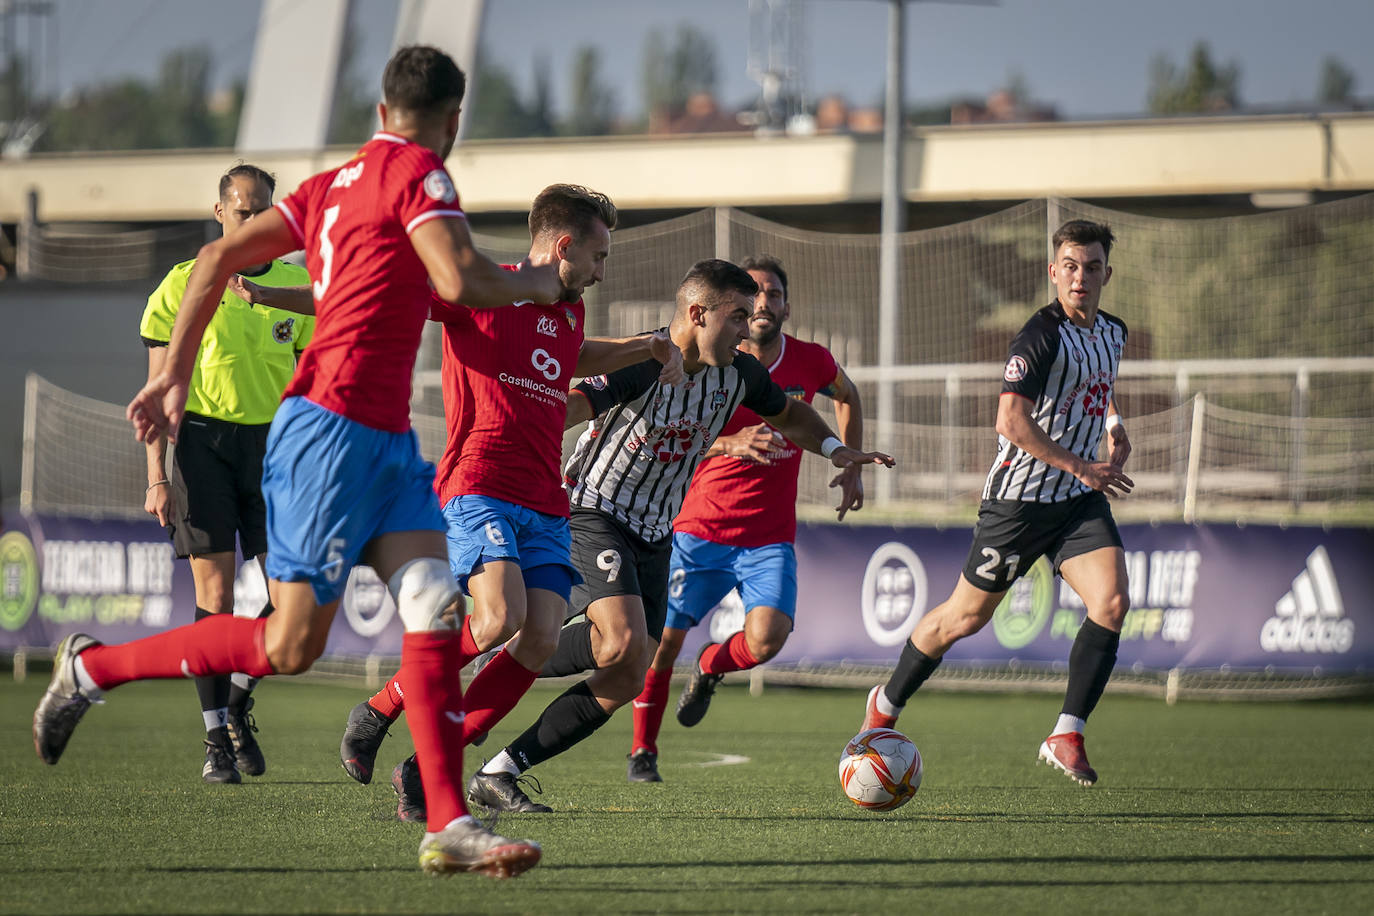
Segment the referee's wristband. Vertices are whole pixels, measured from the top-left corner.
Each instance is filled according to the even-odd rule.
[[[828,436],[820,445],[820,452],[825,458],[829,459],[836,450],[843,447],[843,442],[835,436]]]

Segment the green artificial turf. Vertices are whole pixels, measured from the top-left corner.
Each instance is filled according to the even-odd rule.
[[[900,725],[924,752],[925,780],[913,803],[879,815],[857,809],[839,791],[836,760],[862,717],[862,691],[770,688],[760,697],[724,686],[703,723],[689,731],[668,717],[660,744],[663,785],[627,784],[628,708],[581,746],[535,769],[555,814],[502,817],[500,832],[541,842],[545,857],[537,869],[508,882],[467,875],[431,880],[416,867],[421,827],[395,822],[389,768],[411,750],[408,733],[399,725],[379,755],[377,780],[366,788],[347,779],[337,760],[345,716],[367,691],[340,683],[269,681],[259,687],[256,714],[269,772],[235,787],[202,784],[199,712],[191,684],[175,682],[126,685],[88,713],[59,765],[48,768],[33,753],[28,729],[45,675],[0,685],[0,913],[1009,913],[1357,913],[1374,911],[1374,710],[1370,703],[1179,703],[1107,694],[1091,723],[1087,746],[1101,782],[1088,790],[1033,762],[1059,707],[1053,696],[928,694],[913,701]],[[469,757],[469,770],[532,720],[555,691],[540,687]]]

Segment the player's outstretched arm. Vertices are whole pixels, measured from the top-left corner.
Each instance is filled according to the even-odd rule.
[[[847,447],[862,451],[863,424],[862,405],[858,391],[842,368],[837,367],[836,377],[824,391],[833,399],[841,440]],[[838,520],[842,521],[847,512],[862,510],[864,503],[864,492],[862,480],[862,464],[854,464],[842,469],[830,482],[829,486],[840,490],[840,501],[836,508]]]
[[[533,266],[526,260],[514,271],[506,270],[474,248],[466,220],[459,218],[437,218],[422,223],[409,233],[411,244],[425,266],[436,294],[446,302],[474,308],[493,308],[506,306],[518,301],[552,304],[560,299],[562,291],[556,264]]]
[[[842,469],[855,465],[879,464],[890,468],[896,464],[891,456],[878,452],[863,452],[844,445],[810,404],[788,397],[780,414],[763,418],[799,447],[828,458],[835,467]]]
[[[1123,468],[1131,453],[1132,447],[1127,432],[1113,397],[1109,404],[1106,421],[1108,444],[1108,458],[1110,463],[1118,468]]]
[[[565,419],[565,430],[570,429],[582,423],[589,421],[594,418],[595,412],[588,397],[581,391],[574,389],[569,393],[567,404],[567,411]]]
[[[657,360],[663,367],[659,375],[659,382],[664,385],[676,385],[685,380],[681,351],[664,330],[625,338],[588,338],[583,342],[575,371],[575,376],[584,377],[607,374],[650,358]]]
[[[704,457],[729,456],[755,464],[768,465],[780,454],[785,445],[785,440],[781,434],[764,422],[754,426],[746,427],[731,435],[718,437],[712,444]]]
[[[315,315],[315,304],[310,286],[274,287],[261,285],[236,273],[230,277],[226,288],[232,293],[251,305],[262,305],[266,307],[308,315]]]
[[[1133,481],[1122,471],[1121,467],[1111,462],[1088,462],[1054,442],[1031,417],[1032,401],[1015,393],[1005,392],[1000,397],[996,427],[997,432],[1017,447],[1043,462],[1073,475],[1091,488],[1112,497],[1126,495],[1134,486]]]
[[[269,261],[295,249],[296,242],[279,211],[272,209],[263,212],[239,229],[202,247],[187,283],[173,328],[162,372],[148,381],[127,407],[126,413],[140,441],[148,443],[164,432],[174,443],[186,400],[188,386],[204,332],[219,305],[229,277],[242,268]]]

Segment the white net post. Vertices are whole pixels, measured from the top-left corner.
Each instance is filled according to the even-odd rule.
[[[1191,524],[1196,520],[1197,501],[1203,444],[1203,427],[1206,408],[1206,397],[1200,392],[1194,397],[1190,441],[1189,439],[1188,461],[1183,508],[1183,521]]]

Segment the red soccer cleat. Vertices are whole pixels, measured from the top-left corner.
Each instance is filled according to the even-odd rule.
[[[873,687],[867,697],[865,713],[861,732],[876,728],[894,729],[897,721],[897,716],[889,716],[880,712],[876,705],[876,699],[879,691],[883,689],[882,685]]]
[[[1039,752],[1039,760],[1044,762],[1061,771],[1070,778],[1084,786],[1092,786],[1097,780],[1097,774],[1088,761],[1084,747],[1083,736],[1075,731],[1051,736],[1042,743]]]

